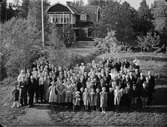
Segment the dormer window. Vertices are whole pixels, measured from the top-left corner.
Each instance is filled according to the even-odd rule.
[[[81,14],[80,16],[80,20],[83,21],[87,21],[87,15],[85,14]]]

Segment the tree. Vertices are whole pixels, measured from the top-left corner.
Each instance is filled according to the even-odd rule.
[[[167,4],[165,0],[160,0],[162,1],[155,1],[151,9],[154,17],[153,24],[154,22],[155,31],[156,31],[160,34],[161,38],[161,45],[166,45],[167,33],[167,12],[166,14],[167,10]]]
[[[140,35],[146,35],[147,33],[148,32],[152,30],[153,30],[153,25],[152,21],[153,19],[153,15],[151,13],[151,9],[150,11],[148,4],[147,6],[146,0],[143,0],[140,4],[140,6],[138,12],[138,17],[136,27],[136,31],[138,34],[138,35],[142,34]]]
[[[96,5],[101,6],[105,5],[106,1],[107,0],[88,0],[88,4],[91,5]],[[111,1],[112,1],[113,0],[111,0]]]
[[[59,49],[64,48],[65,47],[64,42],[64,40],[62,40],[63,34],[61,30],[57,27],[53,25],[52,26],[52,31],[49,37],[50,38],[48,44],[49,46],[53,46],[56,50]]]
[[[0,12],[1,10],[0,14],[1,12],[0,19],[1,20],[0,23],[1,21],[4,22],[7,20],[7,13],[6,8],[7,10],[7,4],[6,0],[3,0],[1,5],[0,8]]]
[[[113,2],[111,1],[103,8],[102,21],[101,25],[106,26],[107,31],[113,30],[116,31],[116,37],[119,41],[128,43],[133,42],[133,41],[135,38],[135,33],[133,29],[133,19],[135,10],[126,2],[124,2],[121,6],[121,4],[117,2]],[[102,32],[104,32],[103,30]]]
[[[34,1],[30,1],[29,6],[29,10],[27,19],[31,22],[35,22],[37,28],[40,32],[42,31],[42,27],[41,23],[42,25],[41,14],[41,1],[37,0],[32,0]],[[50,24],[48,20],[49,19],[48,16],[47,11],[46,11],[49,5],[48,1],[46,0],[44,0],[44,23],[45,37],[45,41],[48,41],[49,39],[49,34],[51,33],[51,29]]]
[[[9,21],[5,23],[2,27],[0,39],[0,48],[3,54],[5,54],[6,62],[4,62],[6,69],[7,67],[7,72],[8,76],[16,76],[18,73],[20,69],[30,66],[33,60],[34,60],[42,54],[40,37],[38,29],[36,27],[35,23],[31,22],[27,21],[29,20],[21,19],[14,18]]]
[[[21,16],[24,18],[27,18],[29,10],[29,6],[30,0],[22,0],[21,12]]]
[[[74,1],[71,3],[75,6],[84,6],[84,1],[82,0],[76,0],[78,1]]]
[[[146,36],[138,36],[137,39],[138,46],[140,47],[141,51],[153,51],[157,50],[160,46],[160,36],[158,34],[154,32],[155,33],[148,32]]]

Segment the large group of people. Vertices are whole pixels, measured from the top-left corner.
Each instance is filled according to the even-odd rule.
[[[142,69],[141,71],[137,58],[133,61],[121,60],[114,60],[111,58],[107,58],[97,62],[93,61],[89,63],[81,63],[71,67],[55,66],[48,62],[47,58],[41,58],[33,64],[31,68],[21,70],[17,80],[18,84],[13,92],[15,100],[14,107],[19,105],[24,106],[28,105],[31,107],[36,103],[48,103],[52,105],[59,105],[70,108],[74,110],[96,110],[104,112],[109,110],[116,109],[120,107],[130,107],[137,108],[140,104],[143,108],[147,105],[151,104],[154,90],[155,82],[155,78],[150,71],[144,75]]]

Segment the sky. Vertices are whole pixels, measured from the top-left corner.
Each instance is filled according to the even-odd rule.
[[[136,9],[138,9],[139,6],[141,1],[143,0],[121,0],[122,1],[120,2],[128,1],[126,2],[130,3],[130,5]],[[59,2],[65,4],[66,2],[67,1],[72,1],[74,0],[48,0],[53,4],[57,2]],[[154,0],[146,0],[147,2],[147,4],[152,5],[150,4],[154,2]],[[87,3],[87,0],[83,0],[86,1]],[[121,1],[119,0],[117,0],[119,1]]]
[[[117,0],[122,2],[127,1],[129,4],[130,2],[130,5],[136,9],[138,9],[139,6],[141,1],[143,0]],[[49,0],[48,1],[52,3],[50,4],[54,4],[58,2],[61,3],[65,4],[66,2],[67,1],[73,1],[75,0]],[[146,0],[149,5],[151,5],[151,3],[155,2],[153,1],[155,0]],[[15,0],[8,0],[9,2],[13,2]],[[86,0],[82,0],[86,2],[88,1]]]

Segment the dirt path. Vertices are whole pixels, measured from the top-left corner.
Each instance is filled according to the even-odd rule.
[[[34,108],[27,108],[26,111],[25,115],[23,116],[18,117],[18,119],[19,127],[20,125],[23,126],[40,126],[38,125],[47,126],[54,125],[54,123],[51,119],[49,113],[50,111],[48,105],[37,105],[39,106],[35,106]]]

